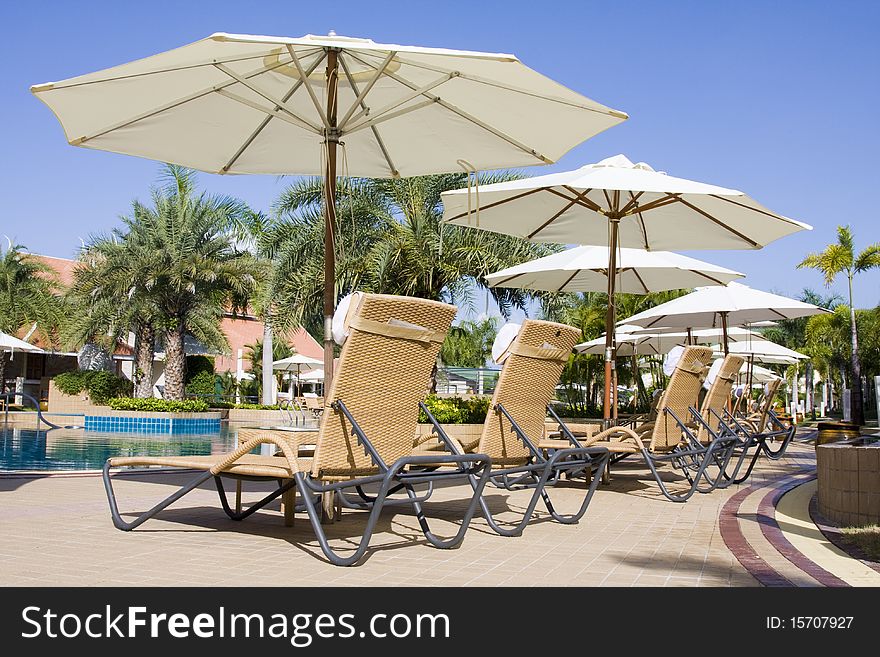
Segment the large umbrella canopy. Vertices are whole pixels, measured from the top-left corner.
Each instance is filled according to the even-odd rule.
[[[526,67],[514,55],[383,44],[364,39],[331,35],[293,38],[219,33],[188,45],[108,69],[58,82],[35,85],[31,90],[54,111],[70,144],[176,163],[214,173],[315,174],[325,177],[325,236],[324,341],[327,384],[333,376],[333,346],[330,325],[336,298],[334,248],[336,174],[371,177],[393,177],[552,163],[577,144],[627,118],[625,114],[595,102]]]
[[[751,288],[733,281],[726,286],[709,286],[697,288],[694,292],[657,306],[625,319],[621,323],[649,328],[654,327],[721,327],[725,333],[729,326],[743,325],[764,320],[790,319],[824,313],[830,311],[811,304]]]
[[[0,352],[11,351],[9,352],[19,351],[24,352],[43,353],[44,350],[7,333],[0,332]]]
[[[491,286],[569,292],[603,291],[607,289],[609,252],[608,246],[579,246],[490,274],[486,278]],[[745,275],[738,272],[682,255],[664,251],[646,251],[642,249],[620,248],[616,260],[617,264],[615,288],[617,292],[641,294],[713,284],[722,285]]]
[[[618,155],[573,171],[443,193],[444,221],[528,238],[533,241],[610,246],[607,271],[617,271],[616,257],[619,246],[650,250],[757,249],[784,236],[811,227],[772,212],[740,191],[670,176],[644,163],[635,164],[623,155]],[[609,301],[606,317],[605,418],[610,417],[611,372],[613,360],[613,341],[615,277],[609,276],[607,286]]]

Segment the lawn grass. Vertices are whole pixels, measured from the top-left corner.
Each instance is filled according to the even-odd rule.
[[[880,562],[880,526],[874,525],[863,527],[847,527],[841,528],[841,532],[847,541],[861,549],[870,560]]]

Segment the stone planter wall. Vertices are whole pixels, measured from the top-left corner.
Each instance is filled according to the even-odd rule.
[[[77,395],[67,395],[56,388],[54,381],[49,381],[48,411],[52,413],[87,415],[109,411],[107,406],[100,406],[92,403],[87,392],[83,392]]]
[[[842,526],[862,526],[880,524],[880,442],[869,445],[853,445],[847,441],[816,446],[818,487],[818,507],[821,514],[830,520]]]
[[[225,418],[231,423],[244,423],[256,425],[275,426],[289,424],[291,416],[287,411],[277,410],[228,409],[228,416]],[[313,420],[312,413],[307,413],[307,420]],[[293,417],[296,418],[298,414],[293,413]],[[299,418],[301,423],[303,419]]]

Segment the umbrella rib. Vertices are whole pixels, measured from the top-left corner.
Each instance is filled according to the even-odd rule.
[[[489,209],[541,191],[553,191],[546,188],[534,188],[521,193],[480,207],[480,211],[484,211]],[[463,212],[447,220],[446,223],[449,223],[458,219],[463,218],[469,215],[469,212]],[[569,197],[562,196],[567,199]]]
[[[567,285],[583,270],[578,269],[573,272],[571,276],[567,278],[564,282],[555,292],[562,292]]]
[[[389,167],[391,173],[394,178],[400,177],[400,175],[376,127],[371,125],[371,131]],[[339,62],[348,81],[354,91],[360,95],[355,81],[348,66],[346,59],[339,57]],[[362,97],[360,103],[361,107],[366,111],[369,109]]]
[[[553,161],[536,150],[520,142],[513,137],[489,125],[455,105],[437,96],[426,92],[421,94],[435,102],[449,111],[454,113],[486,131],[505,141],[545,163],[552,165]],[[414,90],[418,88],[416,84],[391,71],[385,75]],[[370,62],[365,62],[357,56],[352,54],[353,58],[368,66]]]
[[[697,270],[688,270],[711,281],[718,285],[725,285],[724,282],[701,271]]]
[[[750,238],[736,230],[700,208],[678,196],[676,200],[680,203],[709,219],[709,220],[738,237],[755,248],[760,248],[759,244]]]
[[[707,195],[709,196],[718,199],[761,214],[795,225],[801,225],[797,222],[784,216],[773,213],[763,209],[751,207],[749,206],[734,200],[723,196],[712,194]]]
[[[85,135],[70,141],[71,145],[77,146],[108,133],[148,118],[178,106],[216,92],[218,93],[230,86],[236,84],[237,80],[228,80],[228,81],[205,88],[183,97],[169,102],[140,114],[99,130],[89,135]],[[276,62],[269,66],[265,66],[245,74],[245,78],[253,77],[287,65],[282,62]]]
[[[522,274],[515,274],[504,278],[496,283],[489,285],[492,287],[503,287],[505,283],[507,283],[519,277]]]
[[[544,223],[535,230],[529,234],[528,233],[527,239],[531,239],[540,232],[552,223],[576,203],[576,199],[573,199]]]
[[[265,128],[269,123],[274,115],[268,115],[261,120],[260,125],[256,128],[235,153],[220,170],[221,173],[226,173],[234,164]],[[294,85],[282,98],[286,103],[304,82],[302,77],[294,83]],[[307,71],[305,75],[310,75],[325,58],[323,56],[316,59],[316,60]],[[281,109],[276,105],[275,112]]]
[[[622,214],[630,215],[633,214],[640,214],[672,203],[676,201],[681,194],[676,193],[667,193],[665,196],[640,206],[631,209],[627,212]]]
[[[621,215],[626,215],[631,208],[635,205],[637,205],[638,198],[639,198],[646,192],[642,191],[638,192],[639,193],[634,195],[632,191],[628,190],[628,192],[631,198],[624,206],[620,211]]]
[[[312,87],[308,82],[307,75],[303,69],[298,57],[290,44],[286,44],[286,47],[293,63],[301,79],[304,83],[309,96],[312,101],[318,115],[321,119],[324,125],[325,130],[330,130],[330,125],[329,119],[324,109],[321,105]],[[321,60],[325,59],[328,51],[324,50],[324,55]]]
[[[582,192],[577,191],[576,189],[568,185],[563,185],[563,188],[575,195],[581,205],[598,213],[603,213],[602,208],[588,197],[588,194],[592,191],[592,188],[586,190]]]
[[[643,279],[635,268],[631,268],[633,273],[645,290],[644,294],[649,294],[650,291]]]
[[[466,80],[536,98],[541,100],[548,101],[611,116],[618,118],[627,119],[628,115],[612,108],[603,107],[602,109],[584,105],[563,99],[544,96],[525,90],[473,75],[459,72],[456,76]],[[405,65],[441,73],[445,72],[444,69],[423,63],[419,63],[406,59],[398,57],[398,61]],[[373,53],[361,53],[366,57]]]
[[[226,89],[218,89],[216,93],[224,97],[257,110],[265,113],[271,117],[275,117],[304,129],[313,130],[312,126],[301,121],[296,117],[291,116],[282,109],[273,110],[258,103],[237,94]],[[319,130],[316,134],[320,134]]]
[[[339,128],[343,128],[354,112],[358,107],[363,105],[364,99],[369,92],[380,78],[396,54],[396,51],[390,51],[379,67],[375,69],[375,73],[364,88],[359,93],[356,89],[357,97],[349,109],[343,117],[338,123]]]
[[[300,116],[291,108],[287,106],[287,103],[262,90],[257,86],[222,64],[215,64],[214,67],[224,73],[255,93],[272,103],[280,107],[290,116],[304,123],[317,133],[322,133],[321,128],[304,118]],[[323,121],[326,119],[323,112],[318,112]],[[312,94],[311,86],[307,84],[306,87]]]
[[[51,90],[64,89],[142,77],[210,66],[216,62],[221,63],[231,63],[247,61],[255,59],[267,59],[265,54],[238,56],[232,56],[224,58],[213,58],[209,61],[193,64],[188,64],[143,72],[79,82],[56,82],[33,85],[31,89],[37,93]],[[259,72],[264,72],[279,67],[285,64],[277,63],[263,67]]]
[[[351,128],[344,130],[348,135],[367,127],[372,127],[375,123],[386,120],[385,115],[395,109],[415,98],[455,77],[455,72],[445,75],[417,89],[411,91],[392,103],[389,104],[374,112],[373,112],[364,104],[364,109],[351,119],[354,123]],[[361,117],[368,114],[372,114],[372,118],[358,123],[357,122]],[[406,109],[410,111],[424,107],[425,103],[420,104]],[[397,112],[393,116],[398,116],[406,112]]]

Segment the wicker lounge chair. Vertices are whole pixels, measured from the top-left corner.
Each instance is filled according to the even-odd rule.
[[[570,443],[585,446],[603,446],[619,459],[633,455],[642,455],[664,496],[673,502],[685,502],[696,492],[709,492],[722,484],[724,468],[731,456],[737,438],[725,433],[705,445],[699,441],[694,422],[698,420],[695,406],[702,383],[701,376],[713,352],[709,347],[691,346],[684,350],[658,406],[657,419],[634,430],[627,427],[612,427],[586,440],[569,439]],[[690,485],[683,492],[672,492],[662,479],[657,468],[664,464],[670,465],[682,474]],[[706,471],[712,466],[720,466],[717,474],[713,477]]]
[[[732,483],[740,483],[749,477],[758,459],[762,453],[772,460],[778,460],[784,455],[796,431],[796,425],[785,426],[772,410],[776,393],[782,381],[778,379],[770,382],[757,411],[744,418],[730,417],[729,421],[736,431],[739,439],[735,449],[736,470],[730,475]],[[753,448],[752,458],[744,474],[738,474],[749,452]],[[783,440],[779,446],[771,446],[770,441]]]
[[[480,507],[490,527],[502,536],[520,535],[531,519],[539,498],[543,501],[552,518],[560,523],[571,524],[578,522],[585,513],[598,484],[599,477],[592,477],[593,471],[601,473],[606,465],[609,453],[601,447],[586,448],[565,443],[549,455],[537,445],[543,435],[546,415],[562,370],[574,345],[582,338],[579,330],[563,324],[527,319],[509,349],[510,354],[504,362],[479,441],[464,446],[448,438],[439,424],[428,412],[429,418],[442,441],[455,454],[462,454],[471,449],[492,458],[491,485],[508,490],[532,489],[533,493],[522,518],[510,527],[503,527],[495,520],[484,499],[480,498]],[[563,474],[572,477],[585,474],[587,479],[584,498],[578,510],[572,514],[560,514],[553,506],[546,488],[554,486]],[[426,450],[437,449],[437,443],[421,447]]]
[[[104,468],[104,480],[115,526],[130,531],[204,482],[214,478],[224,511],[235,520],[241,520],[279,496],[299,488],[303,509],[307,512],[324,555],[335,565],[354,565],[365,553],[383,506],[396,503],[413,506],[426,539],[435,547],[452,548],[461,543],[489,474],[489,458],[480,454],[412,455],[412,440],[418,420],[419,403],[426,393],[432,367],[457,309],[453,306],[423,299],[369,294],[350,323],[351,332],[342,349],[339,366],[328,396],[329,404],[317,432],[291,432],[289,441],[266,433],[247,441],[230,454],[189,457],[121,457],[109,459]],[[184,487],[130,523],[120,517],[111,483],[110,467],[151,465],[171,466],[204,471]],[[359,546],[349,556],[340,556],[330,547],[321,523],[320,497],[334,499],[344,490],[362,491],[368,484],[379,488],[366,507],[369,511]],[[413,486],[457,479],[473,484],[473,495],[456,535],[443,540],[432,533]],[[229,507],[222,482],[224,478],[280,482],[278,489],[241,513]],[[275,444],[281,456],[259,456],[250,452],[263,443]],[[298,452],[298,445],[315,444],[314,458],[305,458]],[[398,490],[406,490],[406,498],[393,500],[387,496]],[[381,390],[381,405],[376,401],[375,390]]]

